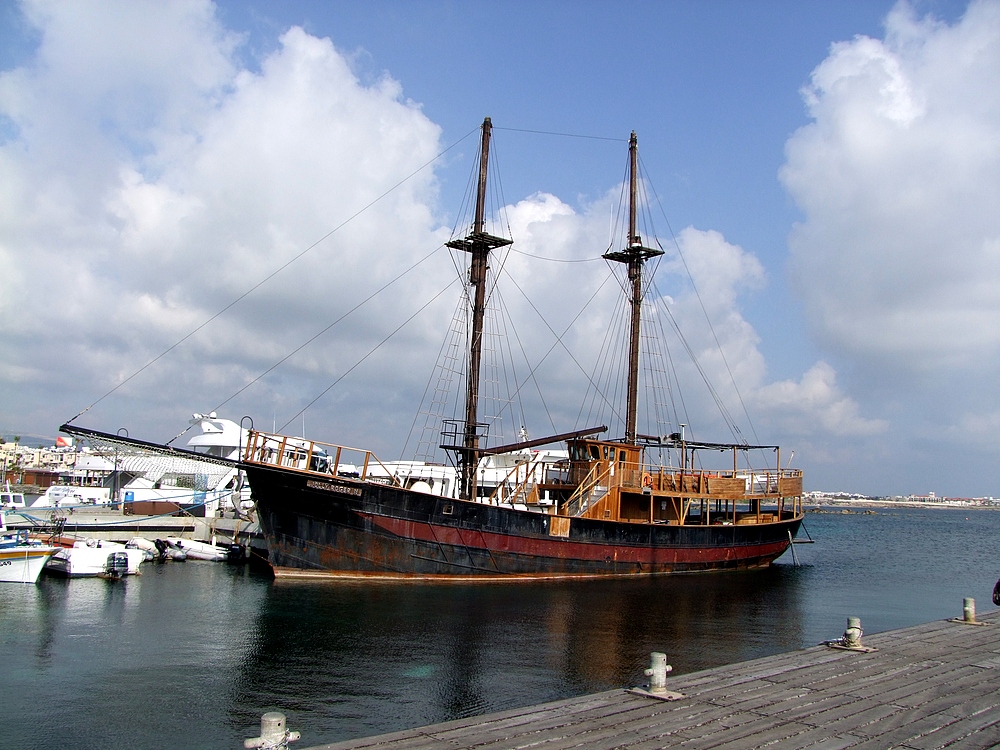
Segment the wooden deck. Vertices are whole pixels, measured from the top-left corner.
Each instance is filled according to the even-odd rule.
[[[501,750],[520,748],[543,750],[680,747],[698,750],[721,748],[746,750],[765,747],[775,750],[813,748],[825,750],[906,748],[912,750],[988,748],[1000,746],[1000,611],[979,614],[979,620],[998,623],[979,626],[943,621],[863,637],[864,646],[878,649],[870,653],[837,650],[822,646],[675,677],[668,676],[667,688],[686,696],[671,703],[617,690],[368,738],[319,746],[314,750],[422,750],[431,748]]]

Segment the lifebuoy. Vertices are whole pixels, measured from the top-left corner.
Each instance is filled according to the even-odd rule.
[[[643,473],[642,478],[642,485],[645,487],[652,487],[652,476],[648,473]]]

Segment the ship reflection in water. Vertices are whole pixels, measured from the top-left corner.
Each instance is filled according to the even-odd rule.
[[[307,584],[257,578],[240,566],[187,562],[148,567],[141,575],[113,583],[97,579],[45,579],[38,585],[7,585],[0,589],[0,701],[5,721],[5,747],[231,748],[257,733],[262,712],[283,710],[305,747],[643,682],[649,651],[664,651],[677,674],[787,651],[841,635],[847,616],[858,615],[869,633],[961,615],[962,597],[973,596],[987,610],[1000,558],[997,512],[899,510],[869,515],[810,515],[807,524],[818,543],[798,549],[801,568],[784,557],[770,569],[740,573],[505,585]],[[928,539],[949,555],[927,555]]]
[[[674,576],[637,580],[606,580],[508,585],[346,585],[283,583],[275,584],[255,621],[253,649],[243,666],[233,719],[252,725],[256,708],[275,704],[293,716],[308,716],[311,737],[327,740],[368,735],[642,682],[650,651],[664,651],[676,672],[687,672],[797,648],[803,639],[796,569],[777,565],[769,570],[743,574]]]

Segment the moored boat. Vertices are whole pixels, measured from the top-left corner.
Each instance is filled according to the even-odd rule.
[[[36,583],[45,565],[58,548],[31,540],[26,530],[8,532],[4,514],[0,509],[0,582]]]
[[[475,217],[468,235],[445,243],[468,259],[466,292],[471,306],[464,419],[445,420],[440,447],[454,455],[454,481],[449,489],[444,475],[437,491],[427,481],[410,481],[413,465],[381,463],[371,451],[250,429],[241,462],[251,487],[275,575],[456,580],[490,580],[652,574],[765,567],[789,548],[802,520],[802,471],[782,467],[778,447],[687,440],[683,427],[667,435],[641,435],[637,429],[640,328],[644,265],[664,251],[644,245],[637,232],[637,140],[633,132],[629,146],[629,221],[625,246],[602,257],[626,269],[625,289],[630,310],[624,435],[615,439],[602,438],[605,426],[490,447],[478,404],[487,277],[492,252],[513,242],[486,232],[484,210],[491,122],[483,123]],[[485,461],[520,453],[506,480],[491,491],[481,485]],[[566,443],[566,459],[538,465],[529,449],[559,442]],[[706,455],[724,455],[727,464],[710,470],[695,460]],[[751,465],[751,454],[773,455],[763,466]]]
[[[9,481],[5,490],[0,491],[0,510],[7,510],[18,511],[26,508],[25,498],[23,492],[16,492],[12,490]]]
[[[157,539],[152,541],[141,537],[135,537],[126,542],[126,547],[142,550],[147,561],[155,561],[159,562],[174,561],[184,561],[188,558],[186,552],[175,546],[161,539]]]
[[[221,547],[212,542],[204,542],[174,537],[167,537],[164,541],[168,543],[171,548],[184,553],[187,559],[220,562],[226,561],[228,556],[228,548]]]
[[[139,566],[145,559],[145,553],[140,549],[127,547],[123,544],[93,539],[76,540],[72,547],[59,548],[44,567],[47,573],[69,577],[92,577],[106,574],[110,554],[120,552],[125,554],[127,561],[124,575],[135,575],[139,573]]]

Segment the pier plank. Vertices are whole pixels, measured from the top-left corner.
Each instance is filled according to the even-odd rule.
[[[669,678],[669,689],[685,694],[682,700],[667,702],[616,690],[372,737],[318,746],[313,750],[427,750],[437,748],[480,750],[649,750],[666,746],[695,750],[755,750],[766,746],[772,750],[884,750],[890,746],[910,750],[969,750],[1000,746],[1000,625],[975,626],[943,621],[867,636],[863,641],[878,650],[868,653],[841,651],[822,646]],[[1000,620],[996,610],[980,618]]]
[[[993,725],[1000,720],[1000,715],[992,712],[963,720],[959,720],[943,725],[939,728],[925,734],[915,740],[911,740],[908,744],[916,750],[932,750],[949,745],[955,741],[978,733],[987,727]]]
[[[793,721],[820,714],[828,709],[859,705],[859,701],[856,697],[842,694],[825,695],[818,691],[812,696],[813,700],[809,700],[787,704],[782,704],[771,707],[762,707],[757,711],[764,715],[770,715],[777,721]]]
[[[994,723],[949,745],[947,750],[977,750],[979,748],[1000,746],[1000,723]]]

